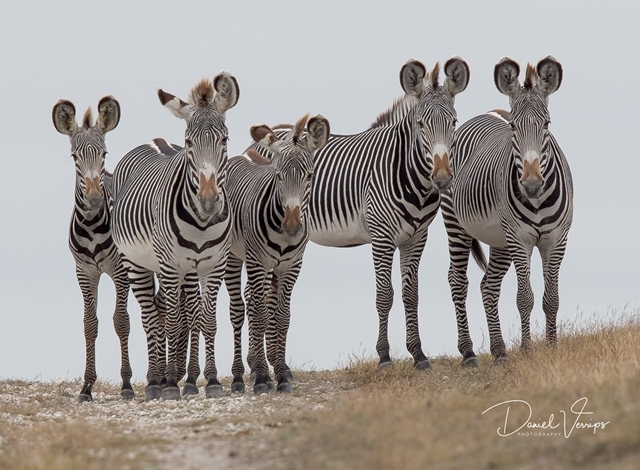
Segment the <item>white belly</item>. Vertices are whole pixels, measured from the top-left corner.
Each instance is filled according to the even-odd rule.
[[[144,268],[157,273],[160,271],[160,266],[152,246],[151,244],[118,244],[118,250],[129,260],[133,263]]]
[[[355,221],[351,221],[342,225],[335,224],[326,228],[311,228],[309,234],[311,241],[324,246],[340,247],[349,246],[356,246],[371,243],[371,236],[363,222]]]
[[[466,231],[474,238],[490,246],[498,248],[507,248],[507,242],[506,237],[498,218],[494,220],[468,221],[460,221],[461,224]]]

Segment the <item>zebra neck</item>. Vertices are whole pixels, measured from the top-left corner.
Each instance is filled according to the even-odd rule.
[[[75,208],[74,210],[75,216],[79,223],[85,226],[95,225],[99,222],[109,221],[108,200],[106,197],[101,207],[94,209],[89,209],[86,205],[82,197],[76,194],[75,203]]]

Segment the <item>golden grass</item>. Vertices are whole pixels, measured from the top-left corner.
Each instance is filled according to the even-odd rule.
[[[282,430],[271,442],[273,468],[384,469],[428,469],[599,468],[638,468],[640,457],[640,326],[637,317],[606,324],[594,320],[587,329],[565,324],[557,347],[549,348],[538,340],[528,354],[512,349],[507,364],[495,365],[489,355],[481,355],[478,369],[462,369],[457,358],[442,357],[433,359],[433,370],[427,373],[415,371],[410,361],[399,362],[391,370],[377,371],[373,360],[353,360],[343,373],[358,386],[330,407],[295,427]],[[523,403],[512,404],[507,429],[505,433],[506,404],[482,413],[500,402],[516,399],[526,401],[532,408],[531,423],[542,424],[554,414],[553,428],[541,431],[558,435],[539,435],[540,429],[522,429],[522,435],[499,436],[497,430],[506,435],[527,421],[528,410]],[[603,429],[571,427],[577,418],[580,425],[607,422]],[[582,409],[585,397],[588,401],[584,410],[594,414],[578,416],[570,411]],[[565,430],[561,410],[567,413]]]

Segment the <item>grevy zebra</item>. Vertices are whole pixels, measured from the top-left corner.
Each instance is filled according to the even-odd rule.
[[[98,332],[97,299],[99,279],[102,273],[108,274],[114,282],[116,293],[116,304],[113,318],[115,329],[120,341],[121,351],[121,372],[122,384],[121,397],[132,400],[134,394],[130,381],[132,373],[129,361],[128,342],[130,327],[127,305],[129,282],[126,270],[112,240],[109,207],[111,203],[111,175],[106,172],[104,163],[106,153],[105,134],[117,127],[120,117],[120,107],[118,101],[110,95],[101,99],[98,104],[98,118],[94,124],[90,107],[83,116],[82,126],[77,126],[75,106],[69,100],[59,100],[53,108],[52,115],[54,126],[58,132],[69,136],[76,171],[75,186],[75,205],[71,220],[69,235],[69,246],[75,260],[77,278],[84,300],[84,330],[86,346],[86,362],[83,386],[78,398],[80,402],[92,400],[92,388],[96,380],[95,357],[95,343]]]
[[[264,337],[268,321],[275,327],[270,340],[275,347],[268,349],[269,361],[274,367],[279,391],[290,393],[291,389],[286,372],[284,341],[281,348],[277,347],[277,335],[286,336],[289,323],[291,294],[301,268],[304,250],[308,240],[308,202],[313,172],[313,154],[326,144],[330,131],[329,122],[319,115],[310,119],[306,116],[290,129],[284,139],[277,138],[274,132],[266,125],[251,127],[251,135],[254,140],[272,152],[274,158],[260,162],[260,155],[238,156],[230,159],[227,192],[233,220],[231,251],[228,257],[225,280],[230,297],[230,311],[234,332],[234,352],[232,392],[244,392],[241,334],[244,318],[244,305],[241,294],[241,272],[244,261],[247,267],[247,284],[245,290],[250,340],[250,366],[255,375],[254,394],[267,393],[269,373],[264,350]],[[265,300],[272,285],[275,291],[273,310],[267,308]],[[306,134],[302,135],[305,125],[309,128]]]
[[[489,328],[491,352],[496,359],[506,358],[506,349],[501,333],[498,312],[498,302],[502,280],[513,260],[518,280],[517,303],[522,325],[522,348],[530,346],[530,316],[534,301],[530,280],[530,258],[534,247],[538,247],[542,259],[545,290],[543,298],[543,308],[546,318],[546,339],[552,345],[556,340],[556,317],[558,309],[558,274],[565,250],[573,209],[573,190],[570,169],[563,153],[549,129],[548,97],[559,88],[562,80],[562,66],[550,55],[535,66],[528,65],[524,85],[519,85],[519,64],[505,57],[495,66],[494,79],[498,90],[510,98],[511,112],[497,110],[474,118],[464,124],[456,133],[456,148],[452,162],[455,179],[450,191],[443,195],[443,216],[449,239],[450,263],[449,279],[458,325],[458,347],[465,365],[478,365],[469,334],[465,304],[468,282],[466,275],[469,251],[479,240],[490,245],[490,260],[481,284],[481,290]]]
[[[418,327],[418,267],[427,237],[428,228],[440,205],[439,191],[447,189],[452,179],[449,157],[452,148],[456,117],[453,98],[467,87],[470,69],[463,59],[455,57],[447,61],[444,67],[446,78],[443,84],[439,84],[439,64],[429,73],[421,62],[411,59],[400,70],[400,81],[406,95],[397,101],[390,110],[380,115],[369,130],[353,135],[331,135],[327,145],[316,153],[314,160],[314,177],[310,197],[309,235],[311,240],[325,246],[348,247],[371,243],[376,277],[376,303],[379,319],[379,331],[376,349],[380,359],[378,369],[391,365],[388,337],[388,317],[393,301],[391,274],[394,252],[399,247],[402,278],[402,294],[405,310],[407,347],[414,359],[415,368],[430,369],[430,362],[423,352]]]
[[[132,288],[143,310],[143,322],[148,338],[158,337],[159,317],[153,298],[153,273],[158,273],[165,298],[167,310],[165,328],[168,343],[167,386],[161,390],[158,345],[150,341],[149,351],[150,363],[146,393],[148,399],[157,398],[180,399],[180,391],[177,385],[179,347],[188,331],[185,319],[180,317],[180,286],[193,286],[196,274],[202,286],[203,314],[197,327],[204,334],[206,345],[206,363],[204,373],[207,380],[206,397],[216,397],[225,393],[217,379],[214,350],[216,328],[215,307],[229,246],[230,220],[225,191],[228,131],[224,121],[226,111],[237,103],[240,92],[235,78],[227,72],[222,72],[211,81],[203,80],[191,90],[189,103],[159,89],[158,94],[161,103],[186,122],[185,147],[169,159],[150,146],[134,149],[119,162],[114,173],[113,233],[115,242],[128,265]]]

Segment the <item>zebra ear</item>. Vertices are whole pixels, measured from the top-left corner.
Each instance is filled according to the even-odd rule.
[[[161,104],[171,110],[174,115],[179,118],[183,119],[187,119],[190,114],[192,106],[185,102],[179,98],[171,94],[166,92],[158,87],[157,92]]]
[[[71,136],[77,130],[76,113],[75,107],[71,101],[60,99],[54,106],[52,112],[52,118],[54,126],[59,133]]]
[[[447,61],[444,67],[445,76],[446,76],[443,87],[448,94],[452,97],[465,90],[469,83],[470,73],[468,65],[462,58],[456,56]]]
[[[97,125],[103,134],[105,134],[117,127],[120,119],[120,106],[118,101],[113,96],[109,95],[102,98],[98,104],[98,112]]]
[[[224,71],[213,78],[213,83],[216,93],[214,100],[214,104],[220,113],[224,114],[229,109],[233,107],[237,104],[239,97],[239,88],[236,79],[228,71]]]
[[[562,83],[563,71],[561,64],[552,56],[548,56],[541,60],[537,65],[537,72],[540,80],[539,87],[543,94],[547,97],[558,89]]]
[[[405,63],[400,72],[400,79],[401,85],[405,93],[413,96],[420,97],[425,89],[423,81],[426,74],[426,67],[419,61],[412,59]]]
[[[251,127],[250,132],[251,136],[256,143],[257,143],[268,150],[278,154],[279,147],[278,142],[280,142],[274,132],[266,125],[262,124],[263,125],[255,125]]]
[[[515,61],[505,56],[494,68],[494,81],[499,91],[513,99],[515,95],[520,88],[520,84],[518,77],[520,70],[519,66]]]
[[[307,148],[313,153],[325,146],[330,136],[330,125],[328,120],[319,114],[318,115],[310,119],[307,124]]]

